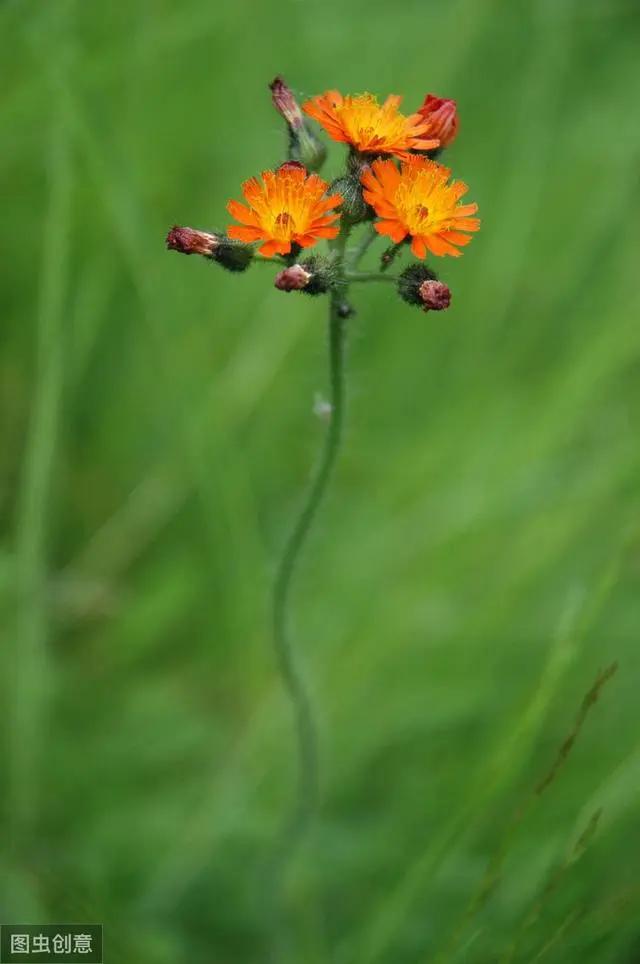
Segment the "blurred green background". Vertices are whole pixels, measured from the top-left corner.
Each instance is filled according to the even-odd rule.
[[[632,964],[640,958],[639,530],[640,290],[638,285],[640,14],[636,0],[322,0],[180,0],[5,0],[0,5],[2,171],[0,412],[2,437],[2,831],[0,912],[3,922],[103,921],[109,962],[265,962],[269,926],[261,872],[292,796],[295,756],[290,714],[269,647],[269,591],[275,564],[325,430],[312,411],[315,392],[326,392],[324,302],[275,291],[268,267],[240,276],[163,250],[172,223],[224,229],[226,203],[244,178],[283,160],[285,137],[266,85],[280,71],[302,97],[324,90],[399,92],[414,109],[428,90],[458,99],[462,131],[447,159],[479,205],[484,227],[460,260],[437,263],[455,296],[448,314],[427,316],[400,303],[391,286],[362,287],[350,333],[348,429],[339,468],[294,588],[294,638],[322,727],[322,817],[289,876],[292,950],[284,964],[396,964],[531,961]],[[542,795],[534,796],[598,671],[620,661],[564,766]],[[342,150],[333,145],[328,174],[340,171]],[[576,842],[599,812],[598,826],[576,850]]]

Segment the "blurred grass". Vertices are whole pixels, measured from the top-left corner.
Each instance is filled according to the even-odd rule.
[[[243,178],[282,159],[283,137],[265,85],[279,71],[304,95],[324,89],[398,91],[416,105],[427,89],[458,98],[463,127],[449,161],[480,205],[484,228],[460,262],[441,266],[454,291],[454,309],[441,321],[403,308],[390,290],[361,290],[351,336],[348,444],[296,588],[295,636],[321,715],[325,803],[321,822],[290,883],[300,961],[346,963],[493,960],[531,961],[632,964],[639,952],[637,873],[640,744],[637,735],[639,308],[637,273],[640,131],[635,121],[640,19],[636,4],[615,0],[441,0],[256,4],[150,0],[100,5],[68,0],[5,0],[0,7],[0,43],[7,80],[0,99],[3,138],[1,427],[3,440],[0,587],[3,616],[3,850],[0,877],[2,920],[104,920],[109,958],[141,962],[263,961],[267,928],[258,880],[292,786],[293,735],[268,646],[268,595],[273,565],[322,435],[311,413],[314,392],[325,387],[323,305],[274,291],[266,268],[239,279],[164,252],[162,240],[172,222],[224,228],[224,205]],[[505,825],[551,764],[597,671],[616,658],[621,666],[587,721],[568,764],[515,833],[497,886],[449,955],[449,942],[499,846]],[[544,892],[598,809],[603,813],[584,853]]]

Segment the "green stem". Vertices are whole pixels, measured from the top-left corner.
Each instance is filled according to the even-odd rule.
[[[391,265],[407,241],[401,241],[391,246],[383,253],[380,271],[385,272]]]
[[[287,630],[287,613],[292,581],[302,549],[327,488],[339,449],[344,415],[344,389],[345,321],[340,315],[341,296],[335,290],[330,299],[329,336],[329,354],[331,415],[319,464],[304,505],[286,544],[275,579],[273,615],[274,644],[280,673],[293,706],[298,739],[299,773],[298,800],[287,836],[289,856],[306,830],[316,808],[318,789],[318,756],[316,731],[309,697],[295,661]]]
[[[272,896],[276,903],[274,936],[275,940],[274,959],[280,961],[282,957],[282,936],[285,929],[282,918],[281,897],[286,870],[310,828],[318,808],[319,788],[319,759],[317,730],[311,700],[302,675],[297,665],[288,631],[288,616],[292,582],[305,544],[331,478],[341,442],[345,401],[345,319],[341,310],[344,299],[344,288],[339,284],[331,291],[328,328],[329,344],[329,371],[331,414],[320,459],[306,499],[285,546],[276,574],[273,599],[273,641],[279,672],[293,710],[297,745],[298,767],[298,787],[293,811],[284,829],[272,868],[274,879]],[[334,250],[342,274],[346,234],[336,240]]]

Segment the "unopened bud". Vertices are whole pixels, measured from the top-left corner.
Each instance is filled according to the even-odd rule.
[[[457,136],[459,124],[456,101],[451,99],[441,98],[431,94],[427,94],[424,103],[418,112],[430,125],[427,131],[423,133],[421,137],[433,137],[440,139],[440,149],[449,146]]]
[[[318,171],[326,159],[327,151],[325,146],[315,133],[304,116],[292,92],[281,77],[277,76],[269,86],[272,92],[272,99],[274,106],[287,124],[289,135],[289,159],[301,161],[309,171]]]
[[[336,193],[342,195],[341,217],[343,222],[352,226],[371,219],[374,215],[372,210],[367,204],[363,196],[363,188],[358,173],[349,173],[334,180],[331,185],[330,194]]]
[[[298,160],[294,159],[289,159],[281,164],[278,168],[278,172],[283,172],[295,170],[301,170],[305,172],[305,175],[307,170],[304,164]]]
[[[443,282],[436,280],[426,280],[419,286],[419,295],[422,301],[424,311],[433,310],[437,311],[446,309],[450,306],[451,300],[451,293],[449,287]]]
[[[168,233],[166,239],[167,248],[187,255],[196,254],[210,258],[220,243],[220,238],[216,235],[201,231],[188,227],[182,227],[175,225]]]
[[[300,291],[305,294],[314,296],[327,293],[336,280],[336,266],[332,260],[318,256],[312,256],[301,262],[292,264],[278,273],[275,279],[275,285],[279,290],[288,291]]]
[[[300,264],[295,264],[281,271],[275,278],[275,287],[280,290],[288,292],[302,290],[307,287],[313,275]]]
[[[254,250],[250,245],[222,236],[220,242],[213,255],[213,260],[227,270],[231,272],[238,273],[244,272],[250,265],[254,257]]]
[[[304,115],[291,90],[280,75],[276,77],[269,86],[272,93],[272,99],[275,109],[279,112],[291,129],[298,130],[304,125]]]
[[[439,281],[434,272],[422,263],[415,263],[409,265],[401,274],[398,280],[398,291],[402,299],[408,303],[420,307],[425,311],[434,310],[442,310],[449,307],[451,299],[451,293],[449,287],[444,283]]]
[[[174,226],[168,233],[166,239],[167,248],[187,255],[196,254],[210,259],[231,272],[242,272],[248,268],[254,256],[253,248],[249,245],[230,239],[223,235],[217,235],[186,227]]]

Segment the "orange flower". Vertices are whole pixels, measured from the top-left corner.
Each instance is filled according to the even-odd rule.
[[[392,154],[401,158],[408,158],[410,150],[428,150],[438,147],[439,139],[426,139],[421,136],[429,130],[429,122],[417,114],[406,117],[398,111],[401,97],[392,95],[380,106],[376,97],[370,94],[343,97],[338,91],[331,90],[303,104],[303,110],[310,116],[317,120],[333,140],[347,143],[362,153]]]
[[[427,131],[429,135],[439,139],[441,147],[446,147],[451,144],[457,135],[459,126],[456,101],[451,99],[440,98],[432,94],[427,94],[424,103],[418,112],[428,124]]]
[[[331,226],[340,216],[332,210],[342,204],[342,197],[336,194],[326,198],[327,183],[316,174],[307,175],[306,169],[298,162],[287,162],[275,171],[262,172],[262,183],[256,178],[251,178],[242,185],[243,194],[248,203],[248,207],[234,200],[228,201],[227,210],[242,225],[231,225],[227,232],[229,237],[248,243],[263,241],[258,252],[265,256],[290,253],[293,242],[304,248],[312,247],[320,238],[335,238],[340,230],[337,226]]]
[[[426,157],[413,156],[403,163],[400,172],[391,159],[374,161],[371,169],[364,172],[361,177],[364,188],[364,198],[382,219],[374,225],[379,234],[389,236],[393,242],[400,243],[409,235],[412,239],[411,250],[416,257],[424,259],[428,250],[435,255],[461,255],[457,246],[464,246],[471,241],[471,235],[463,233],[479,231],[480,221],[470,216],[477,212],[477,204],[459,205],[459,200],[468,190],[468,186],[459,180],[448,184],[451,170]]]

